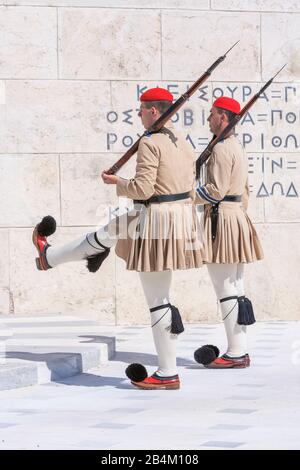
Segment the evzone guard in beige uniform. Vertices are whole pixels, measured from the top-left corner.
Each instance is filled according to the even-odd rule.
[[[142,365],[132,365],[128,375],[136,387],[147,389],[178,389],[180,385],[176,364],[176,346],[178,334],[184,330],[178,309],[170,302],[170,289],[173,270],[197,268],[202,265],[199,227],[194,203],[195,168],[193,151],[185,140],[169,121],[158,133],[150,133],[142,138],[139,144],[135,177],[129,180],[102,172],[102,179],[107,184],[115,184],[118,196],[135,200],[135,210],[121,216],[95,232],[90,233],[71,243],[62,247],[56,248],[48,244],[47,237],[55,231],[55,224],[52,218],[48,216],[35,227],[33,234],[33,242],[38,251],[37,265],[38,269],[45,270],[66,262],[86,259],[90,271],[96,271],[109,253],[110,248],[116,244],[116,254],[125,260],[127,269],[139,272],[142,285],[150,311],[152,331],[158,358],[158,370],[148,378]],[[173,97],[166,89],[154,88],[142,93],[139,115],[145,128],[149,128],[172,103]]]
[[[226,353],[208,363],[206,359],[202,361],[202,355],[206,353],[200,349],[195,352],[195,359],[203,363],[210,368],[221,368],[246,367],[250,365],[250,359],[247,352],[246,335],[247,326],[255,322],[251,301],[245,296],[244,283],[244,265],[259,260],[263,259],[263,252],[256,232],[246,212],[248,203],[249,192],[248,185],[248,170],[247,159],[243,147],[235,136],[234,128],[228,137],[216,144],[206,165],[206,178],[205,184],[197,184],[195,203],[204,205],[204,241],[203,262],[207,264],[209,274],[219,301],[226,332],[228,345]],[[222,132],[234,115],[240,113],[240,105],[236,100],[226,97],[221,97],[214,101],[208,120],[211,132],[217,136]]]

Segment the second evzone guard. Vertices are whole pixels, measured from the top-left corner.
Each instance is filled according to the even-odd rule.
[[[231,368],[243,368],[250,365],[250,359],[247,351],[246,334],[247,326],[255,322],[251,301],[245,296],[244,279],[244,270],[245,264],[263,259],[263,252],[256,231],[247,214],[247,210],[249,194],[247,157],[241,144],[234,134],[234,127],[225,139],[216,144],[206,165],[206,179],[205,184],[197,186],[195,203],[204,205],[204,243],[203,260],[206,265],[219,302],[225,327],[228,345],[226,353],[205,365],[206,367],[218,369]],[[234,99],[227,97],[220,97],[214,101],[208,119],[210,130],[215,136],[219,136],[234,116],[240,112],[240,104]],[[201,360],[201,349],[195,352],[195,358]]]

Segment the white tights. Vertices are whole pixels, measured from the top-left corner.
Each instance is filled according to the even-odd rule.
[[[168,329],[171,324],[171,309],[168,307],[150,313],[152,330],[155,345],[158,357],[158,367],[157,374],[165,377],[177,374],[176,359],[176,355],[177,335],[172,335]],[[145,296],[148,303],[149,309],[158,306],[170,303],[169,293],[172,279],[172,271],[164,271],[162,272],[143,272],[139,273]]]
[[[243,278],[244,276],[244,265],[240,263],[238,264],[221,264],[213,263],[207,265],[208,271],[214,287],[218,300],[228,297],[245,295]],[[237,299],[232,299],[220,303],[220,306],[225,327],[228,345],[227,354],[232,357],[238,357],[243,355],[247,352],[246,331],[246,326],[240,325],[237,323],[238,311],[238,304]]]
[[[128,226],[128,217],[136,215],[136,211],[128,212],[125,210],[121,211],[115,210],[116,217],[106,225],[94,232],[89,233],[70,243],[60,247],[55,247],[51,246],[47,249],[46,256],[48,262],[51,267],[55,267],[63,263],[82,260],[88,257],[104,251],[104,249],[101,245],[105,247],[110,248],[116,244],[120,236],[124,233],[126,237]],[[102,244],[100,245],[96,241],[98,240]],[[95,239],[95,233],[96,233],[97,240]]]

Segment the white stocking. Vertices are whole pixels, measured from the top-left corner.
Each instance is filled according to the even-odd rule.
[[[89,233],[70,243],[58,248],[51,246],[47,249],[46,256],[48,262],[51,267],[54,267],[60,264],[73,261],[77,261],[85,259],[90,256],[103,252],[105,248],[110,248],[116,244],[119,237],[123,235],[126,237],[127,233],[128,217],[136,215],[136,210],[128,212],[124,209],[121,213],[117,208],[114,212],[117,216],[106,225],[102,227],[95,232]]]
[[[177,336],[170,333],[169,328],[171,324],[171,309],[167,307],[150,313],[152,330],[155,345],[158,357],[158,367],[157,374],[164,377],[175,375],[177,374],[176,361],[176,354]],[[156,307],[170,303],[169,294],[172,277],[172,271],[165,271],[161,272],[143,272],[139,274],[147,302],[150,309]]]
[[[213,263],[207,265],[208,271],[214,287],[218,300],[230,297],[236,297],[244,295],[243,274],[243,265],[239,264],[221,264]],[[238,310],[238,303],[237,298],[220,301],[220,306],[225,327],[228,345],[226,354],[232,357],[236,357],[243,356],[246,352],[247,348],[246,337],[246,326],[237,324]]]

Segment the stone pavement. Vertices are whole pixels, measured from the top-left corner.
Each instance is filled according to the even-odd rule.
[[[0,316],[0,331],[8,333],[8,339],[0,345],[5,345],[5,362],[3,358],[4,352],[0,352],[0,390],[22,387],[54,381],[81,373],[106,362],[115,355],[115,337],[114,332],[106,330],[96,322],[75,317],[60,315],[47,315],[34,317]]]
[[[144,363],[150,373],[155,370],[155,354],[149,327],[101,327],[104,335],[113,332],[117,339],[116,356],[101,366],[78,375],[55,382],[0,392],[0,449],[192,449],[300,449],[300,404],[299,400],[300,378],[300,322],[260,322],[249,328],[249,350],[252,361],[251,368],[236,370],[207,370],[193,361],[193,351],[203,344],[212,343],[224,350],[223,324],[207,324],[187,325],[179,341],[178,363],[182,389],[171,391],[144,391],[133,388],[124,373],[127,364],[134,362]]]

